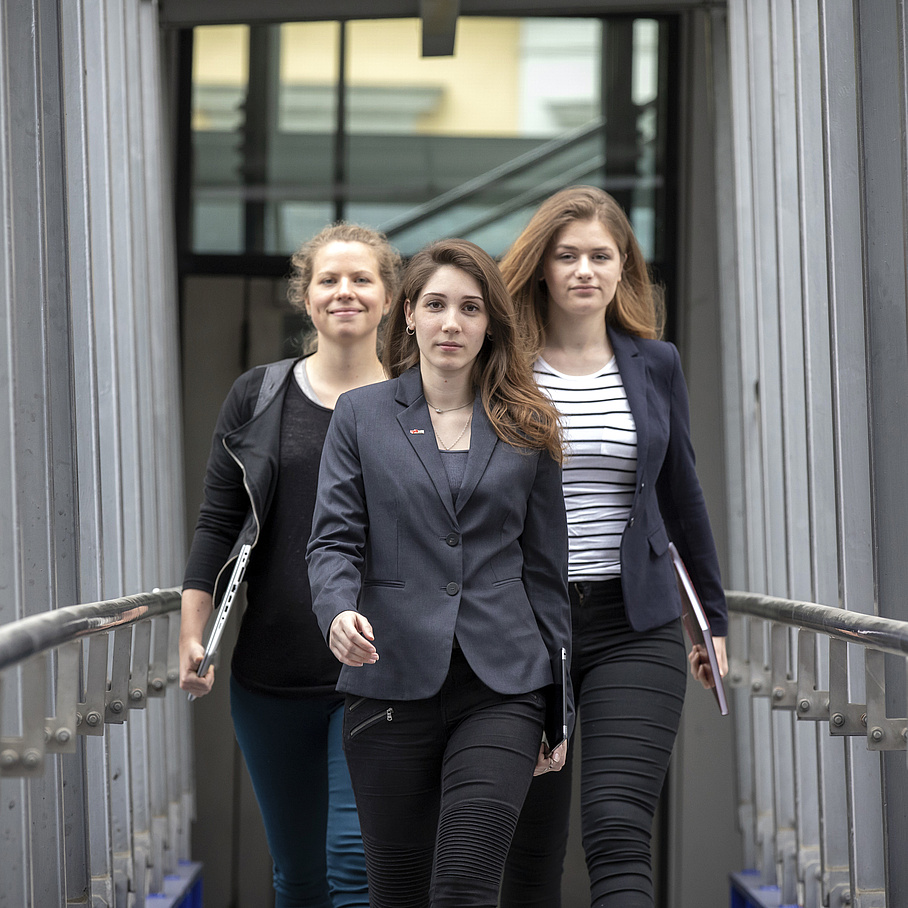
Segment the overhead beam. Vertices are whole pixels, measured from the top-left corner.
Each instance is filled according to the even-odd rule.
[[[412,18],[422,15],[421,7],[431,4],[426,0],[335,0],[328,4],[323,0],[217,0],[158,0],[159,20],[164,27],[189,27],[198,25],[351,19]],[[672,13],[712,7],[724,8],[727,0],[462,0],[458,5],[460,15],[504,16],[565,15],[589,16],[616,14]],[[439,0],[439,5],[447,5]]]
[[[422,57],[450,56],[454,54],[457,21],[460,9],[460,0],[420,0],[420,15],[422,22]]]

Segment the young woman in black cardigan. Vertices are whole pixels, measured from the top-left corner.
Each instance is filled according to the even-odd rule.
[[[290,298],[310,316],[318,346],[311,355],[252,369],[237,380],[224,403],[216,427],[205,480],[205,494],[184,578],[180,648],[181,686],[199,697],[209,692],[214,681],[213,668],[201,679],[195,671],[203,655],[203,631],[212,610],[214,592],[221,592],[241,543],[254,544],[247,573],[247,604],[232,660],[230,684],[232,718],[262,813],[274,866],[276,907],[338,908],[369,905],[361,835],[341,742],[342,696],[335,692],[339,666],[326,645],[312,613],[304,550],[310,533],[321,450],[338,395],[353,388],[385,380],[376,349],[377,330],[398,284],[399,259],[381,234],[355,225],[337,224],[322,231],[294,254]]]

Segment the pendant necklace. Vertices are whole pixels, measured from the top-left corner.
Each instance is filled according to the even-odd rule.
[[[445,444],[438,433],[437,429],[435,429],[436,440],[439,442],[446,451],[450,451],[461,439],[470,425],[472,418],[472,413],[471,413],[456,439],[449,445]],[[456,409],[463,409],[461,408],[453,408]],[[435,428],[433,424],[433,429]]]

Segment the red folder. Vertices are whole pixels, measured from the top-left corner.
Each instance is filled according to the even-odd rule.
[[[710,630],[709,622],[686,568],[675,545],[669,542],[669,550],[675,571],[682,602],[682,619],[685,629],[693,647],[708,659],[708,670],[714,683],[713,692],[716,698],[720,712],[724,716],[728,714],[728,706],[724,686],[720,672]]]

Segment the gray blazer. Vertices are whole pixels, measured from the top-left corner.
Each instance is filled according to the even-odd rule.
[[[474,404],[471,445],[463,482],[455,506],[437,444],[417,367],[393,380],[360,388],[339,397],[323,450],[308,558],[314,610],[326,637],[335,615],[352,608],[361,611],[373,626],[378,663],[341,669],[338,690],[373,698],[424,699],[438,692],[447,674],[454,635],[475,673],[489,687],[501,693],[524,693],[553,684],[562,646],[570,653],[571,621],[567,584],[567,534],[560,468],[546,453],[522,451],[498,439],[478,398]]]

